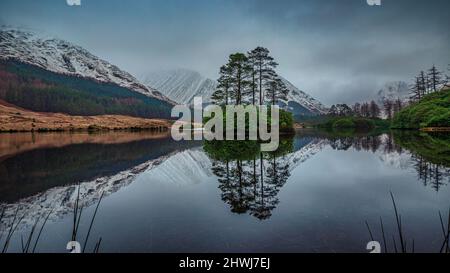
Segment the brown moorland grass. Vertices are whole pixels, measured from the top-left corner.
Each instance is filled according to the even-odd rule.
[[[39,132],[56,131],[81,131],[136,130],[151,130],[164,131],[171,127],[171,121],[159,119],[148,119],[119,115],[80,116],[71,116],[66,114],[56,113],[49,113],[35,112],[12,105],[0,100],[0,132],[28,132],[35,131]]]

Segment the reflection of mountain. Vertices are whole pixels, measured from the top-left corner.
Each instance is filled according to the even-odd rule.
[[[203,151],[199,148],[194,148],[176,154],[170,157],[156,168],[152,169],[149,173],[153,179],[167,183],[170,183],[178,185],[188,185],[197,184],[212,176],[211,167],[211,161]]]
[[[197,145],[192,142],[176,142],[169,138],[157,139],[146,139],[146,135],[141,135],[142,139],[129,142],[114,144],[91,143],[70,145],[56,148],[51,147],[31,150],[8,157],[0,162],[0,202],[14,202],[20,199],[35,195],[36,193],[45,191],[53,187],[69,185],[83,181],[90,181],[100,177],[110,176],[176,151]],[[71,135],[61,136],[71,138]]]
[[[41,216],[48,214],[52,210],[52,219],[56,219],[73,212],[73,208],[77,195],[76,184],[80,184],[80,201],[82,207],[87,207],[97,202],[103,191],[107,197],[133,182],[141,173],[162,167],[156,174],[167,174],[176,170],[167,167],[176,162],[183,162],[190,166],[198,160],[203,160],[201,151],[197,149],[181,152],[182,150],[199,145],[194,142],[175,142],[169,138],[162,139],[148,139],[118,144],[84,144],[72,145],[65,147],[35,150],[9,158],[0,163],[0,172],[7,170],[12,172],[8,175],[11,180],[0,180],[2,201],[9,203],[1,205],[6,210],[1,224],[11,223],[17,210],[19,217],[25,216],[20,226],[24,227],[33,223]],[[18,164],[27,160],[23,173],[10,169],[10,165]],[[195,170],[206,169],[207,165]],[[41,159],[47,156],[48,160]],[[198,163],[200,167],[204,163]]]
[[[44,192],[31,197],[22,199],[12,204],[4,205],[4,216],[0,225],[11,223],[16,211],[18,216],[23,218],[19,226],[24,227],[30,226],[39,218],[44,218],[52,210],[51,219],[57,219],[72,213],[77,199],[78,190],[76,185],[69,185],[52,188]],[[151,160],[129,169],[110,176],[101,177],[91,181],[80,181],[80,207],[87,207],[93,205],[99,200],[102,193],[106,196],[113,194],[122,188],[128,185],[140,174],[146,170],[154,168],[169,156],[163,156],[156,159]]]
[[[295,169],[302,163],[306,161],[312,157],[323,149],[327,143],[325,140],[314,138],[304,138],[299,142],[294,143],[294,152],[290,154],[286,155],[286,160],[290,161],[289,162],[290,168],[291,171]]]
[[[19,154],[34,150],[47,148],[60,148],[66,146],[81,144],[101,144],[106,145],[127,143],[149,139],[162,139],[167,138],[170,136],[169,132],[154,133],[144,132],[130,132],[122,131],[113,133],[93,133],[84,132],[68,134],[66,133],[53,133],[37,134],[31,133],[9,134],[4,134],[1,136],[0,147],[0,163],[7,158],[15,156]]]
[[[394,168],[402,169],[406,169],[410,167],[411,165],[411,154],[408,152],[400,152],[395,151],[388,153],[384,152],[380,152],[380,160],[386,164]]]

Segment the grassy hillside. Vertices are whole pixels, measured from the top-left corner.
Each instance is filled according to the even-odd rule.
[[[34,66],[13,61],[2,61],[0,64],[0,98],[15,105],[31,110],[41,112],[53,112],[84,116],[93,115],[104,115],[115,114],[149,118],[170,118],[170,112],[172,107],[169,103],[152,98],[146,96],[114,84],[103,83],[88,79],[58,74]]]
[[[407,107],[398,113],[394,118],[392,125],[393,128],[400,129],[421,129],[429,127],[450,127],[450,90],[446,90],[427,95],[422,100]]]

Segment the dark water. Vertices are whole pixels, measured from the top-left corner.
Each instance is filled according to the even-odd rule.
[[[11,233],[7,252],[22,252],[22,239],[26,247],[30,233],[34,230],[30,245],[34,246],[38,232],[45,218],[50,215],[43,229],[35,252],[66,252],[66,243],[72,240],[74,207],[82,208],[76,239],[90,253],[101,238],[100,252],[366,252],[366,243],[371,240],[365,221],[369,224],[375,240],[382,242],[380,227],[380,216],[383,220],[388,250],[394,251],[394,238],[398,248],[400,243],[390,191],[394,194],[402,221],[403,233],[408,249],[414,244],[416,252],[439,252],[443,241],[439,212],[440,210],[446,223],[450,200],[450,137],[446,135],[431,135],[412,132],[396,132],[365,134],[301,131],[294,137],[283,138],[279,150],[272,153],[261,153],[256,142],[174,142],[169,135],[144,133],[78,134],[0,134],[0,213],[4,213],[1,220],[0,251]],[[86,237],[93,218],[92,227],[86,244]]]

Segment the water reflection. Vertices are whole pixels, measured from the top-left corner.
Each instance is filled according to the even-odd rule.
[[[392,216],[388,193],[391,188],[399,195],[399,206],[407,203],[410,214],[420,219],[437,212],[433,206],[439,198],[442,206],[447,206],[450,178],[450,138],[448,134],[430,134],[411,132],[395,132],[369,133],[312,131],[302,130],[296,136],[282,139],[279,150],[269,153],[260,151],[258,143],[250,141],[229,142],[219,141],[201,143],[191,142],[175,142],[167,135],[128,133],[100,134],[28,134],[0,135],[0,214],[4,212],[0,225],[0,233],[5,232],[15,215],[22,220],[16,232],[25,232],[12,238],[11,251],[20,251],[20,236],[26,233],[37,219],[43,219],[51,211],[51,216],[46,228],[61,235],[43,237],[41,250],[62,251],[70,237],[71,217],[80,184],[80,206],[92,213],[102,193],[104,197],[96,219],[95,236],[104,238],[105,251],[179,251],[183,247],[188,251],[254,251],[319,250],[354,251],[354,246],[367,239],[366,227],[359,221]],[[292,236],[291,244],[282,240],[273,243],[271,230]],[[416,222],[418,234],[422,234],[422,230],[434,230],[436,225],[425,226],[430,220]],[[432,235],[415,235],[418,240],[437,240]],[[152,237],[151,245],[145,245],[142,238]],[[425,250],[436,249],[422,241]],[[208,237],[209,245],[199,238]],[[330,225],[336,226],[336,230],[329,230]]]
[[[411,154],[412,167],[416,170],[419,180],[423,182],[424,186],[430,186],[438,192],[442,187],[450,184],[450,134],[442,133],[427,134],[427,133],[406,134],[403,132],[396,132],[393,137],[398,146],[405,147]]]
[[[395,156],[390,160],[400,163],[401,157],[406,154],[409,158],[409,162],[405,165],[412,168],[417,172],[418,180],[422,182],[425,186],[429,186],[438,191],[443,187],[450,183],[450,138],[449,134],[435,133],[434,134],[413,132],[392,131],[388,133],[377,135],[353,136],[337,136],[329,135],[325,137],[330,141],[330,146],[337,150],[346,150],[353,148],[358,151],[364,150],[382,154],[385,158],[389,156]]]
[[[277,197],[279,191],[287,181],[290,175],[290,164],[286,155],[293,152],[293,138],[281,140],[279,149],[274,152],[268,152],[264,153],[259,150],[260,144],[255,141],[238,141],[234,142],[226,141],[217,141],[205,142],[204,149],[213,161],[212,166],[212,171],[218,178],[220,184],[218,188],[222,191],[221,197],[224,202],[230,205],[232,212],[240,214],[248,213],[261,220],[270,218],[279,201]]]
[[[153,160],[176,151],[189,148],[199,144],[187,142],[175,142],[165,133],[135,133],[97,134],[80,133],[78,134],[5,134],[1,136],[2,145],[10,144],[1,151],[0,162],[0,202],[11,203],[55,187],[91,181],[98,178],[111,176],[124,171],[132,169],[148,161]]]
[[[229,205],[232,213],[243,214],[247,213],[261,220],[269,219],[280,201],[277,196],[280,190],[284,186],[291,174],[290,171],[291,163],[288,156],[301,150],[311,143],[310,132],[305,131],[299,142],[304,142],[294,147],[294,139],[298,140],[300,136],[282,139],[278,150],[270,153],[264,153],[259,150],[259,143],[255,141],[239,141],[235,142],[223,141],[217,141],[205,142],[204,149],[212,161],[212,171],[218,178],[222,200]],[[323,140],[320,145],[315,145],[320,149],[326,144],[335,150],[344,151],[351,149],[358,151],[366,151],[381,155],[382,159],[397,167],[412,168],[417,172],[418,180],[438,191],[450,183],[450,166],[449,162],[450,154],[450,140],[448,135],[405,132],[371,133],[358,134],[353,132],[334,132],[314,131],[313,135],[317,138]],[[404,162],[405,158],[409,162]]]

